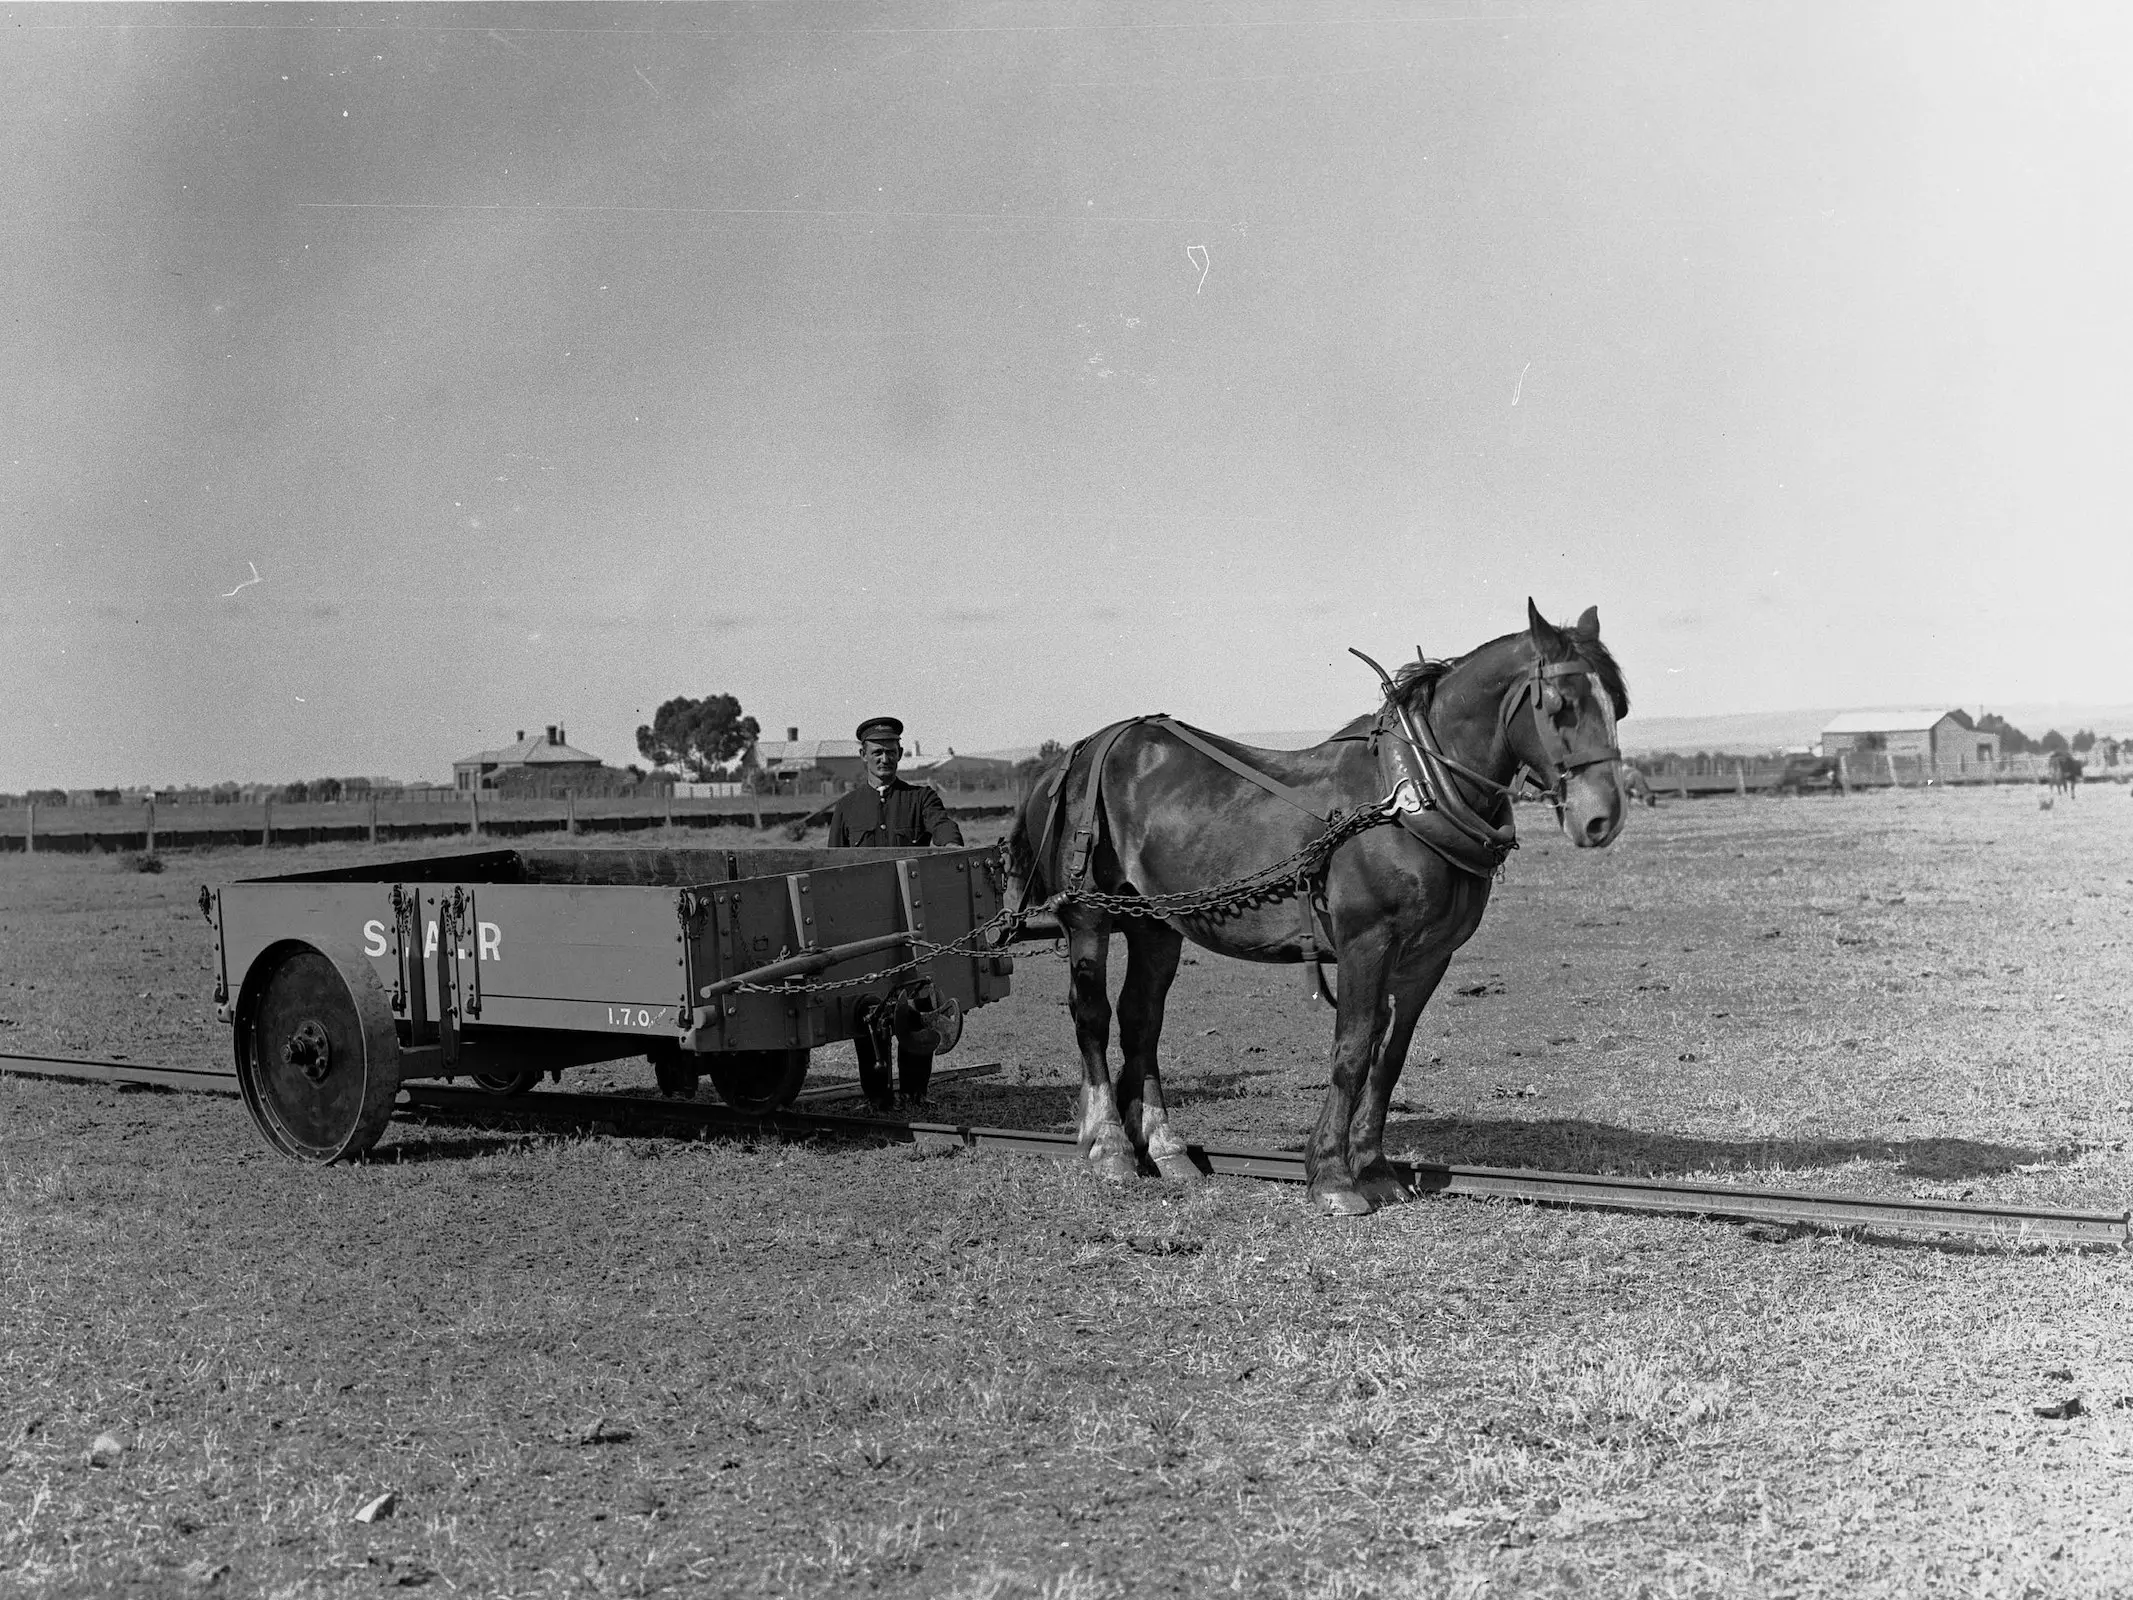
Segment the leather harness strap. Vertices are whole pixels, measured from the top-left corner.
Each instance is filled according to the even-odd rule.
[[[1147,720],[1224,767],[1323,823],[1329,820],[1326,814],[1300,791],[1283,784],[1219,748],[1194,730],[1166,715],[1155,715]]]
[[[1081,787],[1072,804],[1072,837],[1065,853],[1060,889],[1067,894],[1080,892],[1093,856],[1099,826],[1103,773],[1111,748],[1128,729],[1144,724],[1157,728],[1323,824],[1331,820],[1300,791],[1283,784],[1218,747],[1192,729],[1165,714],[1152,714],[1111,724],[1075,746],[1053,776],[1053,799],[1035,859],[1041,863],[1068,810],[1067,785],[1084,749],[1090,752]],[[1310,884],[1298,883],[1301,920],[1299,943],[1309,993],[1333,1003],[1323,970],[1335,942],[1320,924]]]
[[[1103,768],[1113,746],[1126,730],[1141,723],[1162,719],[1158,717],[1137,717],[1109,725],[1083,743],[1092,750],[1077,804],[1074,808],[1075,829],[1067,853],[1061,888],[1068,893],[1080,891],[1093,855],[1099,817]],[[1062,775],[1062,794],[1075,761],[1071,754]]]

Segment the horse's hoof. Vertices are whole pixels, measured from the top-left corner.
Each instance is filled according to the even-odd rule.
[[[1393,1173],[1367,1175],[1358,1180],[1357,1190],[1377,1206],[1411,1203],[1417,1199],[1416,1193]]]
[[[1166,1122],[1160,1122],[1150,1129],[1146,1145],[1146,1155],[1164,1179],[1184,1181],[1198,1179],[1202,1174],[1190,1158],[1188,1143]]]
[[[1097,1177],[1107,1182],[1123,1184],[1139,1177],[1138,1162],[1132,1150],[1098,1146],[1088,1151],[1088,1160]]]
[[[1310,1197],[1315,1205],[1324,1213],[1335,1216],[1366,1216],[1375,1209],[1370,1199],[1356,1188],[1348,1185],[1335,1185],[1322,1188],[1313,1187]]]
[[[1160,1175],[1166,1179],[1178,1181],[1198,1181],[1203,1175],[1183,1148],[1176,1151],[1158,1155],[1151,1153],[1151,1157]]]

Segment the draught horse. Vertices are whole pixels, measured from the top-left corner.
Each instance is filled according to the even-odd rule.
[[[1133,1177],[1143,1154],[1167,1177],[1193,1174],[1185,1140],[1169,1126],[1157,1055],[1165,1002],[1186,938],[1225,956],[1274,963],[1323,960],[1329,946],[1339,974],[1330,1087],[1306,1149],[1310,1199],[1330,1214],[1353,1215],[1414,1198],[1381,1151],[1385,1118],[1420,1012],[1484,914],[1495,870],[1515,843],[1510,786],[1521,768],[1551,793],[1561,827],[1578,848],[1606,847],[1627,816],[1614,724],[1629,711],[1625,679],[1600,639],[1596,608],[1567,630],[1547,624],[1529,600],[1529,628],[1491,641],[1455,661],[1416,661],[1386,681],[1386,702],[1323,743],[1300,751],[1258,750],[1153,717],[1113,725],[1079,744],[1038,778],[1008,840],[1009,905],[1049,905],[1064,928],[1070,961],[1069,1003],[1084,1067],[1080,1143],[1085,1159],[1107,1180]],[[1115,913],[1097,900],[1187,894],[1250,876],[1325,837],[1336,810],[1352,824],[1373,809],[1387,821],[1342,841],[1324,866],[1322,891],[1158,918]],[[1129,959],[1117,1007],[1121,1064],[1115,1083],[1107,1060],[1111,1019],[1105,971],[1113,926],[1125,934]]]

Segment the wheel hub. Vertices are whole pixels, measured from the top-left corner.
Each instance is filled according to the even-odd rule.
[[[312,1083],[322,1082],[332,1066],[332,1045],[325,1029],[316,1019],[307,1019],[294,1030],[285,1044],[283,1054],[286,1063],[296,1068]]]

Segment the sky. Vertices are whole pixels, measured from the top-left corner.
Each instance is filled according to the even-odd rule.
[[[2116,5],[1236,3],[734,3],[679,6],[0,7],[0,556],[0,789],[365,774],[444,779],[452,760],[550,723],[615,765],[664,699],[730,692],[771,736],[847,737],[862,716],[898,714],[929,753],[1072,740],[1117,717],[1160,710],[1219,731],[1333,727],[1374,702],[1374,678],[1347,653],[1456,655],[1523,624],[1527,597],[1561,621],[1595,604],[1641,713],[1677,717],[1811,707],[2133,701],[2127,480],[2133,471],[2133,10]]]

